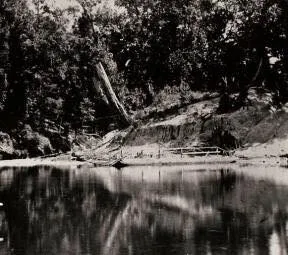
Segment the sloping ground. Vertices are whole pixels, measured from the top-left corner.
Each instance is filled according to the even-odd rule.
[[[150,119],[144,116],[144,118],[137,121],[137,127],[131,127],[125,130],[120,131],[114,130],[102,138],[85,137],[79,137],[74,141],[71,154],[69,153],[65,159],[90,160],[95,160],[109,162],[121,156],[132,158],[149,158],[168,157],[172,158],[174,155],[164,149],[167,147],[173,147],[197,145],[219,146],[225,149],[237,149],[236,156],[252,157],[288,154],[288,105],[279,110],[277,110],[271,106],[271,95],[267,94],[260,95],[250,90],[249,97],[250,105],[233,112],[218,115],[217,110],[219,102],[219,97],[215,97],[192,104],[181,107],[174,107],[168,114],[165,108],[159,109],[160,115],[153,111],[153,114],[149,113]]]
[[[151,120],[147,124],[143,125],[139,125],[140,127],[131,132],[127,140],[126,145],[141,145],[157,143],[161,144],[168,143],[172,146],[180,145],[197,144],[199,143],[199,139],[198,135],[201,131],[202,125],[206,119],[210,117],[216,110],[219,99],[212,99],[214,100],[209,100],[190,105],[184,109],[178,114],[168,116],[165,120],[161,121],[156,121]]]
[[[216,110],[218,106],[219,98],[217,98],[196,103],[179,110],[180,114],[171,115],[160,121],[155,121],[151,120],[146,124],[135,129],[127,135],[125,145],[130,146],[140,146],[152,144],[158,144],[171,147],[195,145],[213,145],[228,149],[245,148],[251,147],[246,154],[252,154],[252,148],[257,151],[257,144],[265,144],[266,151],[261,149],[258,154],[263,156],[273,154],[280,141],[282,145],[281,149],[277,150],[277,155],[287,153],[286,150],[288,143],[288,112],[285,106],[277,111],[270,106],[271,96],[266,94],[262,95],[257,95],[253,91],[249,93],[251,105],[233,112],[225,114],[217,114]]]
[[[254,158],[266,156],[283,156],[288,154],[288,136],[286,136],[286,137],[282,139],[276,138],[266,143],[260,144],[253,144],[252,146],[246,147],[242,149],[237,151],[235,154],[237,156],[250,158]]]

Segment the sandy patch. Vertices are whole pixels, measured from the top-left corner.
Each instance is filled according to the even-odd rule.
[[[62,160],[44,159],[34,158],[36,159],[31,158],[33,159],[22,159],[8,160],[4,160],[0,161],[0,167],[24,167],[41,166],[45,165],[49,166],[66,167],[75,167],[83,165],[90,165],[86,162],[72,161],[66,160]]]

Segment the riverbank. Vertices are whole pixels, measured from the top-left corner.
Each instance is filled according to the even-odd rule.
[[[181,155],[170,150],[169,144],[149,144],[137,146],[121,146],[122,140],[118,138],[127,136],[127,131],[113,131],[104,136],[101,140],[92,147],[88,149],[82,148],[77,148],[73,151],[66,153],[61,153],[49,156],[28,159],[0,160],[0,167],[19,167],[17,166],[27,167],[41,165],[46,165],[60,167],[79,167],[83,166],[92,167],[111,166],[111,164],[121,160],[122,166],[135,166],[133,167],[158,166],[209,165],[215,164],[240,166],[254,165],[266,167],[267,166],[275,166],[288,167],[288,161],[286,156],[288,147],[288,139],[275,139],[268,143],[262,144],[258,144],[235,150],[233,155],[229,156],[214,155],[202,156]]]
[[[216,95],[203,96],[196,102],[184,105],[180,104],[173,105],[169,104],[160,108],[147,108],[133,116],[135,123],[125,130],[114,130],[101,137],[97,134],[89,135],[85,134],[66,137],[56,134],[43,136],[32,130],[30,126],[26,125],[10,136],[4,133],[0,134],[0,151],[2,151],[2,159],[10,159],[43,156],[40,162],[49,163],[50,158],[52,161],[71,162],[78,161],[96,165],[107,165],[120,158],[124,158],[127,165],[157,165],[201,163],[206,161],[204,157],[182,157],[168,151],[172,148],[179,147],[185,148],[196,146],[217,146],[235,152],[236,158],[232,157],[223,161],[231,162],[235,161],[254,162],[272,161],[271,158],[280,157],[282,162],[288,152],[288,105],[276,110],[269,103],[272,95],[257,93],[251,89],[248,96],[252,104],[228,113],[219,113],[218,109],[220,97]],[[218,158],[208,157],[207,161],[219,161]],[[59,154],[52,157],[46,157],[50,154]],[[38,162],[33,159],[30,164]],[[272,160],[276,163],[281,160]],[[23,164],[28,164],[25,159]],[[6,164],[11,161],[1,163]],[[68,154],[60,154],[66,152]]]
[[[272,166],[288,167],[288,160],[283,153],[284,142],[282,141],[282,147],[276,141],[268,145],[257,145],[243,149],[236,150],[234,154],[229,156],[218,155],[194,156],[176,154],[168,150],[168,148],[155,144],[140,146],[126,146],[115,148],[111,148],[106,140],[104,145],[95,149],[83,150],[44,157],[7,160],[0,160],[0,167],[31,167],[41,165],[60,167],[80,167],[84,166],[89,167],[109,167],[113,163],[120,161],[125,166],[135,167],[156,166],[168,166],[211,165],[216,164],[220,165],[245,166],[250,165],[267,167]]]
[[[0,168],[3,167],[25,167],[42,166],[46,166],[65,167],[72,167],[89,166],[93,167],[93,164],[87,162],[83,162],[71,160],[65,159],[67,160],[56,160],[53,158],[49,158],[43,159],[39,158],[35,158],[27,159],[29,158],[25,159],[21,159],[5,160],[1,160],[0,163]]]
[[[217,165],[239,167],[251,166],[276,167],[288,167],[288,162],[287,158],[274,156],[255,157],[251,158],[238,156],[227,156],[213,155],[209,156],[183,157],[179,155],[173,155],[175,156],[156,158],[158,157],[150,158],[124,158],[120,161],[124,164],[123,167],[133,167],[164,166],[189,166],[212,165]],[[107,160],[92,159],[84,161],[78,161],[70,154],[64,154],[55,157],[24,159],[4,160],[0,161],[0,167],[23,167],[44,166],[67,167],[111,167],[111,162],[115,162],[115,159]]]

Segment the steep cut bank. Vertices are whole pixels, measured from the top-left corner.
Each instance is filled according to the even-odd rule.
[[[196,145],[201,145],[218,146],[227,149],[237,149],[237,151],[242,151],[246,156],[250,152],[244,153],[245,149],[253,147],[256,152],[259,145],[265,145],[269,147],[269,144],[277,143],[277,141],[284,141],[288,140],[288,105],[276,110],[271,104],[271,95],[266,93],[259,94],[251,90],[248,97],[249,105],[232,112],[224,114],[217,113],[219,102],[219,98],[215,98],[210,100],[206,100],[193,104],[178,109],[176,113],[161,119],[152,119],[138,125],[138,127],[128,134],[125,140],[125,146],[143,146],[151,144],[159,144],[163,146],[172,147]],[[277,151],[271,149],[271,153],[279,155],[287,153],[285,147]],[[258,155],[263,154],[262,156],[269,154],[269,148],[268,151],[255,153]]]
[[[69,152],[64,159],[93,160],[105,160],[109,162],[119,156],[122,150],[124,156],[133,157],[141,157],[142,153],[155,157],[161,148],[174,147],[185,147],[198,145],[213,146],[218,146],[224,149],[235,150],[236,155],[247,157],[260,157],[268,155],[277,156],[288,154],[288,104],[277,110],[272,105],[271,95],[267,93],[260,94],[250,90],[248,98],[249,105],[232,112],[222,114],[218,113],[220,97],[213,96],[209,99],[205,98],[194,103],[182,105],[165,106],[145,116],[138,117],[135,125],[121,131],[114,130],[103,137],[77,136],[70,139],[62,137],[58,134],[41,134],[34,132],[28,124],[17,134],[0,133],[0,155],[5,159],[41,156],[57,152]],[[149,113],[149,108],[144,110]]]

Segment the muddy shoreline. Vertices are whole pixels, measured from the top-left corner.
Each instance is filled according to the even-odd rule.
[[[161,159],[153,158],[149,159],[145,158],[127,158],[122,160],[127,166],[124,167],[167,166],[178,166],[213,165],[221,165],[226,166],[230,165],[242,167],[251,166],[275,167],[279,167],[288,168],[288,161],[286,158],[278,157],[265,157],[245,158],[241,158],[234,156],[206,156],[204,157],[182,158],[178,157],[170,158],[159,158]],[[49,157],[47,158],[32,158],[22,159],[4,160],[0,161],[0,167],[23,167],[44,166],[67,167],[87,167],[91,168],[96,167],[112,167],[108,161],[99,160],[95,160],[79,161],[66,158]]]

